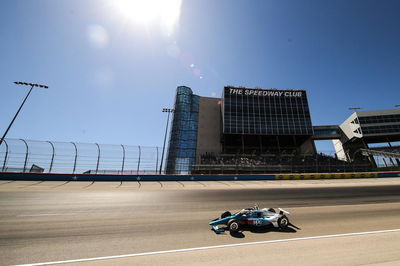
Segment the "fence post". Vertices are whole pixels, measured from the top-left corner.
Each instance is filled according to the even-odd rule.
[[[141,148],[142,147],[138,146],[139,150],[139,155],[137,169],[137,176],[139,173],[140,162],[141,156]]]
[[[25,157],[24,168],[23,172],[27,171],[26,170],[26,165],[27,163],[29,150],[27,142],[23,139],[19,139],[24,142],[26,147],[26,153]]]
[[[77,147],[75,143],[74,142],[70,142],[74,145],[75,151],[75,156],[73,169],[73,173],[75,173],[77,160]]]
[[[157,156],[156,161],[156,165],[155,174],[157,174],[158,164],[158,158],[159,154],[158,151],[158,147],[156,147],[156,152]]]
[[[52,147],[52,155],[49,171],[49,173],[51,173],[54,159],[55,153],[55,149],[53,143],[49,141],[47,141]]]
[[[328,171],[331,172],[331,158],[329,158],[328,163]]]
[[[6,164],[8,155],[8,145],[5,139],[3,139],[3,141],[6,145],[6,151],[4,160],[2,170],[3,172],[5,169]]]
[[[122,175],[124,171],[125,157],[125,149],[124,145],[121,144],[121,146],[123,150],[123,157],[122,166],[121,173]]]
[[[98,172],[98,170],[100,158],[100,148],[98,143],[95,143],[98,149],[98,156],[96,168],[96,175]]]

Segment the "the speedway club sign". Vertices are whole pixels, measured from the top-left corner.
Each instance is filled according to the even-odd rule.
[[[236,88],[226,88],[228,93],[232,95],[240,95],[251,96],[272,97],[302,97],[302,93],[305,91],[285,90],[264,90],[256,89]]]

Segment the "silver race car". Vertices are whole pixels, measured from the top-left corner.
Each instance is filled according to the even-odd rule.
[[[222,233],[227,229],[232,232],[237,232],[243,225],[260,227],[272,224],[275,228],[278,228],[282,230],[286,229],[290,223],[287,216],[291,214],[290,213],[278,207],[279,212],[278,213],[272,208],[264,208],[260,209],[257,204],[254,207],[246,208],[232,215],[229,211],[222,213],[221,217],[216,219],[212,220],[209,224],[214,232],[218,233]],[[218,227],[222,225],[225,227]]]

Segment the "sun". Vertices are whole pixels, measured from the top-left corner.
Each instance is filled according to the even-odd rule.
[[[170,34],[177,23],[179,19],[180,15],[181,4],[181,0],[113,0],[111,2],[116,12],[121,15],[126,19],[134,23],[144,25],[148,25],[159,22],[161,27],[167,32],[165,33]]]

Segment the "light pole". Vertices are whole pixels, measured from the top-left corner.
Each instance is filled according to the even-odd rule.
[[[166,142],[167,133],[169,124],[169,117],[171,112],[172,114],[175,110],[173,109],[163,108],[162,112],[166,112],[168,113],[167,118],[167,122],[165,132],[163,147],[161,161],[160,165],[159,174],[161,174],[162,170],[163,161],[165,148]]]
[[[20,85],[31,86],[31,87],[28,93],[17,111],[14,117],[10,123],[4,134],[0,140],[0,145],[1,145],[7,134],[12,125],[16,118],[23,106],[25,102],[29,96],[33,88],[34,87],[47,88],[49,87],[44,85],[38,84],[29,83],[23,82],[14,82],[15,84]]]

